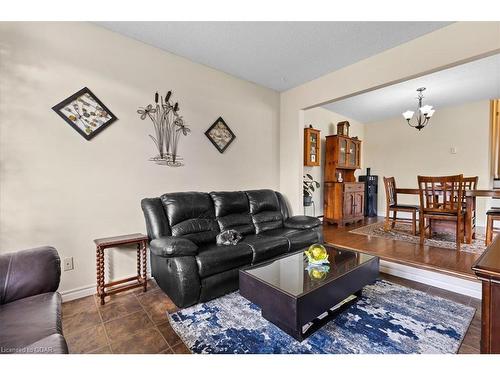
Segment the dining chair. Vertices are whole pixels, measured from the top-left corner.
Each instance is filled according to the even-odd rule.
[[[495,220],[496,221],[500,220],[500,208],[491,208],[491,209],[487,211],[487,221],[486,232],[485,245],[487,246],[491,243],[493,238],[493,233],[497,230],[494,227]]]
[[[424,244],[426,229],[429,228],[429,237],[432,237],[432,220],[441,220],[454,221],[456,224],[456,249],[460,251],[460,244],[463,242],[465,233],[464,227],[465,217],[465,210],[463,206],[463,174],[458,175],[433,177],[431,176],[417,176],[419,190],[420,206],[420,215],[419,219],[420,235],[420,243]],[[428,227],[424,224],[427,219],[429,223]]]
[[[386,215],[385,219],[384,230],[389,230],[389,227],[394,228],[397,221],[404,222],[412,222],[412,234],[416,236],[416,229],[417,227],[416,222],[417,212],[420,206],[404,204],[399,204],[397,201],[396,182],[394,177],[383,177],[386,196]],[[411,212],[412,218],[397,217],[397,212]],[[392,219],[391,216],[391,211],[392,213]]]
[[[463,206],[465,210],[467,208],[467,204],[466,199],[467,201],[466,192],[468,190],[477,190],[478,180],[479,176],[472,176],[470,177],[463,177]],[[468,198],[472,200],[472,206],[470,214],[472,237],[474,239],[476,238],[475,233],[476,235],[476,196]]]
[[[479,176],[474,176],[470,177],[463,177],[463,186],[464,190],[475,190],[477,189],[478,181]]]

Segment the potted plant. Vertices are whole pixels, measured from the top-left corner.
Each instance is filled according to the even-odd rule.
[[[310,206],[312,203],[312,194],[315,190],[315,188],[319,188],[320,184],[316,181],[313,178],[310,174],[306,174],[303,178],[303,205],[306,206]]]

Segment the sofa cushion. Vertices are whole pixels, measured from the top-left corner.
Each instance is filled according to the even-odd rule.
[[[251,216],[249,210],[248,198],[244,192],[211,192],[210,195],[213,201],[215,209],[215,214],[221,231],[232,229],[237,231],[242,234],[247,234],[254,233],[255,229],[253,225]]]
[[[215,212],[215,217],[222,217],[230,214],[239,213],[249,213],[249,208],[248,199],[245,193],[240,191],[224,192],[211,192],[210,195],[213,201]]]
[[[256,233],[259,234],[270,230],[282,228],[283,225],[281,213],[278,211],[266,211],[253,215],[252,218],[254,225],[256,229]]]
[[[252,215],[252,219],[257,235],[266,231],[281,228],[283,225],[283,217],[277,196],[275,192],[271,190],[253,190],[251,191],[245,191],[248,197],[250,208],[250,212]]]
[[[259,235],[251,235],[244,237],[241,243],[246,243],[251,247],[253,252],[253,256],[252,263],[257,263],[270,258],[283,254],[287,252],[289,248],[289,244],[288,240],[284,237],[275,237]]]
[[[172,235],[185,237],[197,244],[210,242],[214,242],[216,236],[219,232],[219,228],[215,218],[213,203],[208,193],[192,192],[182,192],[180,193],[170,193],[162,195],[161,198],[171,229]]]
[[[288,240],[289,244],[289,251],[294,251],[305,248],[309,246],[314,243],[321,242],[317,231],[310,229],[300,230],[288,228],[281,228],[264,232],[263,235],[267,236],[278,237],[284,237]]]
[[[1,324],[0,337],[0,347],[18,349],[23,348],[54,334],[62,334],[61,317],[61,300],[60,295],[56,292],[49,292],[17,300],[0,306],[0,320]]]
[[[321,221],[317,218],[309,216],[308,216],[299,215],[288,218],[284,223],[284,227],[286,228],[297,229],[308,229],[316,227],[320,225],[321,225]]]
[[[226,216],[217,218],[219,225],[221,231],[232,229],[238,232],[243,235],[255,233],[255,228],[251,218],[250,214],[231,214]]]
[[[277,197],[274,191],[267,189],[263,189],[259,190],[250,190],[245,192],[248,198],[250,209],[250,214],[256,214],[260,212],[267,211],[280,211],[279,202]]]
[[[200,277],[205,277],[232,269],[251,264],[253,253],[251,247],[247,244],[243,243],[239,243],[236,245],[226,245],[218,246],[215,244],[206,244],[199,247],[196,259]]]

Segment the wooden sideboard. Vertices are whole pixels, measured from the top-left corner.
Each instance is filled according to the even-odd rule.
[[[488,354],[500,354],[500,236],[496,236],[494,240],[472,267],[478,278],[482,283],[481,338],[481,353]]]
[[[355,222],[364,218],[364,205],[365,201],[364,192],[364,183],[354,182],[345,182],[341,183],[337,182],[325,182],[324,187],[324,195],[325,199],[324,212],[324,221],[331,224],[338,224],[340,227],[347,223]]]
[[[326,136],[325,152],[324,189],[324,222],[341,226],[347,223],[355,222],[363,219],[365,199],[364,192],[364,182],[357,182],[354,174],[355,170],[360,168],[361,143],[360,139],[339,135]],[[342,179],[340,182],[340,175]]]

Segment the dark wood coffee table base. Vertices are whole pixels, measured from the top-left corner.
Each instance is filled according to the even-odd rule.
[[[340,312],[356,301],[356,298],[332,311],[330,309],[353,295],[360,298],[362,288],[374,282],[379,277],[379,258],[374,258],[355,269],[307,293],[298,296],[294,296],[274,287],[247,273],[240,270],[239,278],[240,294],[247,299],[259,306],[263,317],[297,340],[302,341],[331,320]],[[309,323],[313,323],[304,333],[302,328]]]

